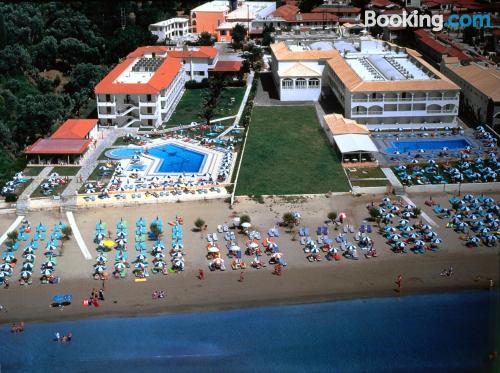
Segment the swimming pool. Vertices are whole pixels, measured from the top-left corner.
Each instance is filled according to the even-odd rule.
[[[158,166],[154,169],[154,173],[198,173],[201,169],[207,154],[174,144],[169,143],[164,145],[148,148],[146,155],[159,159]],[[110,150],[106,154],[108,157],[116,159],[123,159],[130,158],[136,154],[145,152],[147,150],[142,147],[129,147],[125,148],[119,148]]]
[[[389,142],[390,146],[384,149],[386,153],[393,153],[397,151],[403,153],[420,150],[420,149],[433,151],[434,150],[441,150],[445,147],[451,150],[464,149],[468,146],[471,146],[470,142],[463,138],[458,139],[419,139],[418,141],[414,140],[405,140],[391,141]]]

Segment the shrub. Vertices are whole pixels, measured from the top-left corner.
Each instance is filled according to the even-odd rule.
[[[197,218],[194,223],[195,227],[199,230],[201,231],[202,229],[205,225],[205,221],[203,219],[199,218]]]
[[[251,221],[251,219],[249,215],[248,215],[245,214],[240,216],[240,224],[243,223],[250,223]]]
[[[328,219],[332,221],[332,222],[336,220],[337,218],[337,213],[338,212],[332,211],[327,214]]]
[[[6,194],[5,195],[5,202],[10,203],[16,202],[18,200],[18,196],[16,194],[12,193],[8,193]]]

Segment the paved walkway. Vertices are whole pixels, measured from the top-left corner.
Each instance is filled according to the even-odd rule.
[[[66,213],[68,221],[73,233],[75,239],[83,255],[86,260],[91,260],[92,256],[89,251],[82,237],[75,220],[72,211],[65,212]]]
[[[165,133],[192,128],[192,127],[196,127],[202,124],[200,121],[200,123],[196,122],[195,124],[191,124],[178,126],[161,130],[156,131],[155,133],[161,133],[159,134]],[[223,121],[231,119],[236,118],[236,114],[235,116],[231,116],[213,119],[211,121],[212,123],[220,121]]]
[[[79,180],[81,177],[83,184],[85,182],[95,168],[98,163],[98,158],[104,150],[112,146],[118,137],[123,136],[127,131],[123,129],[108,128],[102,130],[104,134],[104,138],[98,140],[96,148],[92,152],[89,157],[84,160],[80,170],[74,178],[70,182],[63,192],[61,197],[70,197],[75,195],[80,186]]]
[[[395,193],[398,195],[404,194],[404,187],[399,180],[392,170],[389,168],[381,168],[381,169],[391,184],[394,189]]]
[[[30,196],[37,188],[42,182],[42,181],[46,179],[52,171],[54,167],[52,166],[47,166],[38,174],[30,184],[23,192],[19,197],[18,200],[27,200]]]
[[[439,225],[432,219],[428,216],[428,214],[423,211],[421,211],[421,216],[431,225],[436,226],[434,227],[439,227]],[[412,202],[410,198],[406,195],[403,195],[402,197],[407,203],[412,205],[417,206],[414,202]]]
[[[0,245],[7,239],[7,235],[11,232],[15,230],[15,229],[21,222],[24,218],[24,216],[18,216],[14,222],[11,225],[0,238]]]

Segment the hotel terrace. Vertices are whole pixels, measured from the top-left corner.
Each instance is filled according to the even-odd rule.
[[[339,39],[332,41],[309,42],[305,40],[280,42],[271,46],[272,53],[271,70],[281,101],[317,101],[321,94],[321,89],[327,88],[333,92],[343,109],[345,117],[366,125],[369,129],[439,127],[456,127],[459,101],[459,87],[422,59],[421,55],[412,49],[404,48],[366,36],[357,38]]]

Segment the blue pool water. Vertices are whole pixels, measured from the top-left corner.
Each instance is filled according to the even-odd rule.
[[[396,151],[403,153],[411,151],[417,151],[421,149],[426,150],[442,150],[443,147],[446,147],[450,150],[463,149],[471,145],[466,139],[448,139],[444,140],[428,139],[421,139],[417,141],[415,140],[407,140],[391,141],[390,144],[392,145],[384,150],[388,153],[393,153]]]
[[[206,154],[179,146],[174,144],[168,144],[150,148],[148,148],[148,154],[161,160],[156,170],[153,171],[156,173],[198,173],[202,167]],[[129,147],[125,148],[119,148],[110,150],[107,155],[113,158],[121,159],[126,158],[130,158],[138,152],[143,152],[145,148],[139,147]]]
[[[11,334],[7,325],[0,329],[0,362],[3,372],[86,372],[97,370],[108,372],[198,371],[203,372],[353,372],[479,372],[494,343],[493,317],[498,317],[497,292],[468,292],[467,293],[423,295],[343,301],[327,303],[147,317],[97,319],[46,324],[29,324],[23,334]],[[56,331],[73,333],[72,343],[63,345],[51,342]]]

